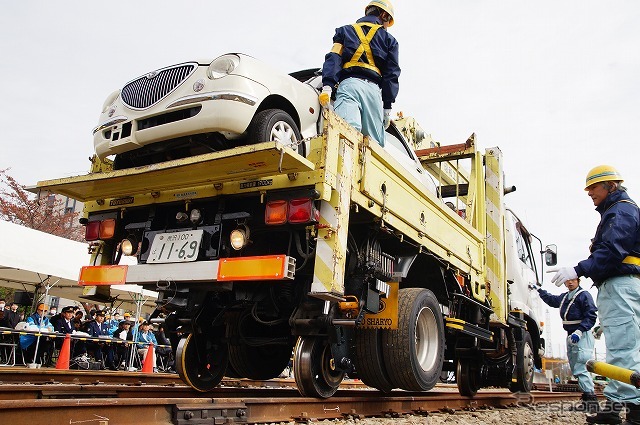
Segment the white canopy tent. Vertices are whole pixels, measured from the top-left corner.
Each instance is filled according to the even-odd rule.
[[[121,292],[111,291],[111,295],[106,299],[83,297],[83,288],[77,284],[81,267],[89,265],[90,259],[87,248],[87,244],[70,240],[8,222],[0,220],[0,235],[2,239],[0,246],[0,286],[31,292],[44,293],[49,286],[48,295],[85,302],[89,300],[107,305],[114,301],[114,306],[131,310],[136,309],[137,304],[131,297]],[[155,307],[150,305],[145,307],[146,312],[152,311]]]

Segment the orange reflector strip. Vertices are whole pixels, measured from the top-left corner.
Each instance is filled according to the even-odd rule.
[[[248,280],[273,280],[285,278],[285,267],[287,263],[287,257],[284,255],[274,255],[270,256],[264,256],[244,257],[220,259],[219,263],[217,281]]]
[[[124,265],[107,265],[103,266],[82,266],[79,279],[79,285],[83,286],[108,285],[121,285],[126,283],[126,278],[128,266]]]

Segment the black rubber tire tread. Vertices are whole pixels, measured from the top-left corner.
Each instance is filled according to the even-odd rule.
[[[281,345],[255,346],[229,344],[229,362],[230,366],[226,374],[235,373],[237,377],[258,380],[265,380],[278,377],[287,366],[291,358],[293,347]],[[227,338],[230,340],[236,339],[239,335],[240,314],[233,314],[228,316],[227,321]]]
[[[442,369],[442,365],[444,357],[444,322],[437,299],[431,290],[420,288],[401,288],[399,292],[398,309],[399,329],[382,331],[384,354],[384,361],[391,384],[395,387],[411,391],[427,391],[433,388],[439,380]],[[418,364],[414,340],[417,315],[421,307],[429,308],[433,312],[436,322],[436,332],[438,343],[435,365],[431,370],[426,371]]]
[[[384,364],[381,336],[379,329],[356,329],[354,357],[356,370],[358,378],[366,385],[377,389],[384,392],[388,392],[393,389]]]
[[[272,127],[279,121],[283,121],[288,123],[294,131],[295,136],[298,141],[302,139],[298,126],[290,115],[285,111],[278,109],[267,109],[257,113],[253,118],[249,128],[249,140],[252,144],[264,142],[270,140],[270,135]],[[304,149],[305,145],[302,142],[298,147],[298,153],[304,156],[305,154]]]
[[[528,344],[529,350],[533,351],[533,344],[529,332],[523,331],[524,333],[522,342],[517,343],[517,358],[516,373],[517,381],[509,386],[510,392],[522,392],[529,393],[533,387],[533,370],[529,379],[526,379],[526,369],[525,371],[526,363],[524,357],[525,346]]]

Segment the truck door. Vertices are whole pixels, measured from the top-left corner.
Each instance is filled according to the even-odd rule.
[[[511,308],[518,308],[525,312],[534,316],[533,312],[536,308],[535,304],[539,301],[538,297],[532,297],[532,292],[529,287],[536,284],[537,280],[537,269],[534,252],[531,245],[531,237],[528,231],[521,222],[511,211],[507,209],[505,215],[505,246],[507,261],[507,279],[510,284],[510,298]]]

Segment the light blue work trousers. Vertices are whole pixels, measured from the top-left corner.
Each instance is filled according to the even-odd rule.
[[[578,385],[583,393],[594,393],[594,383],[586,367],[586,362],[591,359],[594,349],[595,340],[590,330],[586,332],[584,332],[578,343],[572,343],[569,335],[567,338],[567,353],[569,365],[574,376],[578,381]]]
[[[597,304],[600,322],[603,327],[606,345],[606,362],[613,365],[629,369],[640,370],[640,278],[636,275],[627,275],[608,278],[598,289]],[[640,405],[640,390],[631,385],[610,379],[604,391],[605,397],[614,401],[630,403]]]
[[[339,83],[336,95],[336,99],[334,105],[335,112],[362,134],[374,139],[382,146],[384,146],[385,134],[383,112],[383,105],[380,87],[376,84],[359,78],[348,78]]]

